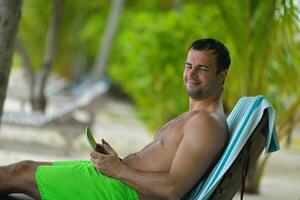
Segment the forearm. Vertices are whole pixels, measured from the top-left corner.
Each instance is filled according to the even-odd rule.
[[[174,192],[174,184],[175,182],[172,177],[169,173],[147,172],[137,170],[126,165],[123,165],[122,169],[119,172],[117,177],[116,178],[121,180],[127,184],[134,188],[138,191],[148,196],[149,196],[161,199],[168,199],[172,198],[169,196],[175,195]]]

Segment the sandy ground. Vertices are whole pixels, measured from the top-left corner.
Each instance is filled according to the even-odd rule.
[[[300,200],[300,150],[282,149],[281,150],[273,154],[267,165],[263,179],[262,179],[260,195],[248,195],[246,194],[244,199],[249,200]],[[238,193],[234,199],[237,200],[241,198]]]
[[[25,159],[45,161],[79,159],[89,159],[89,154],[90,150],[83,133],[73,137],[73,142],[72,147],[66,148],[66,137],[56,129],[24,127],[18,127],[2,124],[0,138],[0,165],[3,165]],[[97,114],[95,123],[92,129],[98,141],[103,137],[114,147],[121,157],[138,150],[151,141],[152,137],[144,125],[137,118],[133,108],[130,104],[110,98],[109,97]],[[250,200],[300,200],[300,148],[292,146],[290,149],[283,148],[272,156],[268,164],[262,183],[261,191],[260,195],[246,195],[243,199]],[[294,142],[300,141],[300,135],[295,134]],[[239,195],[236,195],[235,200],[239,199]]]

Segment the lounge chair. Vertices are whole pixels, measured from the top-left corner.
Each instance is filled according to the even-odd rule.
[[[194,187],[190,192],[185,195],[183,199],[196,200],[227,200],[232,199],[239,189],[242,188],[241,199],[243,198],[243,190],[247,173],[255,164],[264,148],[267,153],[269,153],[279,150],[279,145],[275,125],[275,113],[269,102],[262,96],[257,96],[255,97],[244,97],[240,99],[230,114],[227,119],[230,135],[230,139],[226,148],[219,161],[206,178]]]
[[[279,150],[279,146],[275,126],[275,113],[272,107],[266,99],[262,96],[257,96],[255,97],[244,97],[240,99],[230,114],[227,119],[230,135],[230,139],[226,148],[220,159],[216,165],[211,171],[208,176],[193,188],[190,192],[185,195],[182,199],[195,200],[231,200],[241,186],[245,184],[245,180],[247,173],[254,165],[264,148],[269,153]]]

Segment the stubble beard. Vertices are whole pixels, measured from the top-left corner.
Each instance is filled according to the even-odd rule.
[[[200,88],[195,90],[189,89],[186,87],[186,91],[189,97],[193,99],[199,99],[203,98],[204,95],[202,89]]]
[[[185,87],[186,91],[188,96],[193,99],[200,99],[204,97],[205,95],[205,90],[204,92],[203,88],[200,87],[196,88],[189,88],[188,84],[186,82]]]

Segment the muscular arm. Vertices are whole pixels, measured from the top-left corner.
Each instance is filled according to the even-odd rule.
[[[199,113],[188,121],[184,128],[184,135],[175,156],[170,169],[168,173],[146,172],[137,170],[123,164],[114,178],[120,179],[140,192],[146,195],[158,198],[169,199],[176,199],[182,197],[204,174],[208,169],[212,162],[219,154],[223,148],[226,138],[225,132],[213,117],[210,116],[206,113]]]

